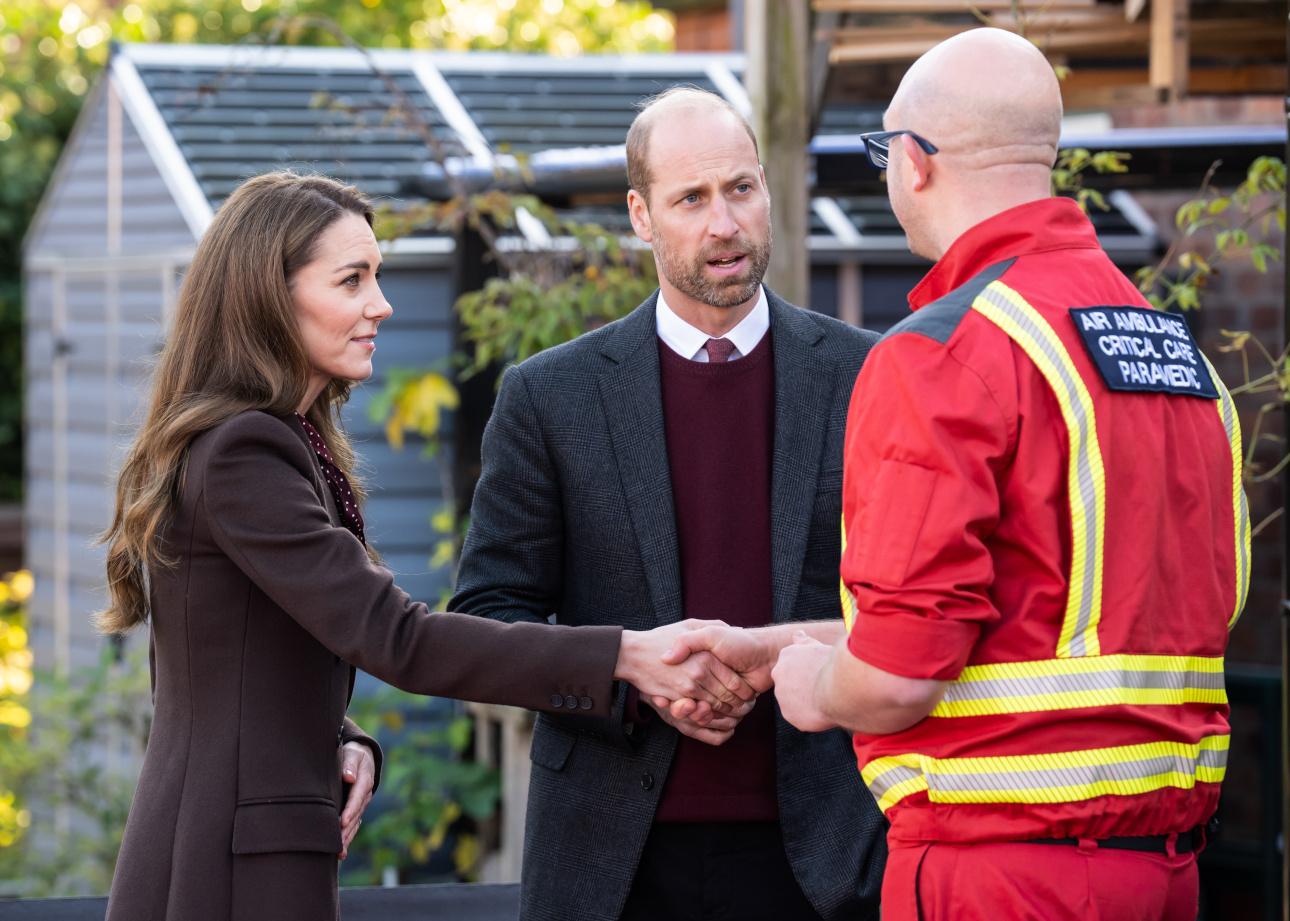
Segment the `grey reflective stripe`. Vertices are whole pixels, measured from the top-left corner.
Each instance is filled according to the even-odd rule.
[[[1074,630],[1071,636],[1069,654],[1073,657],[1090,655],[1085,635],[1092,620],[1098,567],[1092,564],[1102,550],[1100,517],[1089,454],[1086,450],[1077,452],[1075,457],[1079,495],[1078,500],[1084,508],[1085,533],[1074,537],[1084,544],[1086,564],[1082,570],[1083,592]],[[1055,350],[1051,345],[1052,330],[1039,327],[1027,312],[1018,309],[991,285],[985,289],[980,296],[1022,328],[1051,362],[1067,392],[1065,401],[1073,415],[1086,449],[1095,441],[1095,425],[1078,396],[1082,382],[1072,378],[1069,369],[1069,356]]]
[[[1180,671],[1134,671],[1108,670],[1097,672],[1043,676],[972,680],[950,683],[942,700],[952,702],[997,698],[1029,696],[1120,689],[1172,689],[1195,688],[1210,690],[1224,690],[1224,675],[1220,672]]]
[[[922,772],[918,769],[901,766],[897,766],[885,771],[868,783],[868,787],[876,800],[881,800],[889,790],[906,781],[922,777]]]
[[[1131,782],[1171,773],[1194,776],[1198,767],[1225,768],[1227,751],[1202,751],[1194,758],[1183,755],[1168,755],[1132,761],[1105,764],[1072,766],[1047,770],[979,773],[946,773],[928,772],[927,777],[929,791],[936,792],[1040,790],[1065,787],[1086,787],[1105,782]]]

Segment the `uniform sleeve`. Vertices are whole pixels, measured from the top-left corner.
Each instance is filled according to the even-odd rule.
[[[848,416],[843,502],[848,541],[842,563],[842,580],[856,600],[857,616],[847,644],[853,655],[885,671],[911,678],[949,680],[961,673],[983,626],[999,618],[989,594],[995,573],[986,542],[1000,519],[998,473],[1007,460],[1011,427],[996,397],[977,373],[959,361],[944,344],[923,335],[908,333],[895,336],[877,346],[858,377]]]
[[[203,500],[215,542],[264,594],[335,655],[385,681],[410,692],[546,710],[572,706],[570,696],[591,714],[608,715],[621,629],[617,627],[557,628],[544,624],[506,624],[458,614],[432,612],[398,588],[388,570],[371,562],[360,542],[348,530],[332,525],[313,487],[306,447],[279,419],[250,412],[225,424],[212,447],[203,480]]]

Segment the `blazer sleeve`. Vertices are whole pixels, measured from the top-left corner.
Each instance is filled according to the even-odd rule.
[[[266,413],[251,412],[236,417],[216,430],[203,474],[202,500],[215,542],[265,595],[338,657],[407,692],[555,711],[576,704],[591,714],[608,714],[621,628],[553,629],[546,625],[500,623],[453,613],[434,613],[399,589],[389,571],[371,561],[361,543],[348,530],[333,525],[314,488],[309,450],[287,425]]]
[[[541,628],[551,628],[548,618],[560,610],[564,592],[564,517],[557,469],[549,451],[521,367],[515,366],[505,371],[493,411],[483,435],[480,476],[472,503],[470,525],[459,562],[455,595],[448,604],[452,610],[509,623],[529,623]],[[571,730],[593,732],[616,744],[628,745],[633,730],[624,720],[628,686],[619,682],[615,689],[611,711],[605,719],[587,714],[560,715],[557,720]]]

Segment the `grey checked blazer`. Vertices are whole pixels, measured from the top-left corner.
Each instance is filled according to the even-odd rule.
[[[484,438],[482,468],[451,609],[506,621],[544,621],[552,614],[560,624],[619,624],[638,631],[682,620],[681,579],[660,389],[654,295],[627,317],[538,355],[507,371]],[[623,723],[621,689],[611,718],[540,715],[535,729],[522,882],[522,921],[611,921],[621,914],[680,736],[660,720],[637,726]],[[772,482],[773,609],[775,622],[840,617],[839,566],[843,440],[849,397],[861,363],[878,336],[786,303],[768,292],[775,371],[775,423]],[[814,907],[828,920],[876,918],[885,853],[884,821],[859,776],[850,740],[844,732],[800,734],[777,715],[778,798],[785,847],[796,878]]]

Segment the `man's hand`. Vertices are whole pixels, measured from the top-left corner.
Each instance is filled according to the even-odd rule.
[[[368,746],[360,742],[352,741],[347,743],[338,750],[341,776],[349,791],[340,819],[342,838],[342,850],[338,857],[343,860],[347,857],[349,846],[357,833],[362,821],[361,817],[371,800],[375,781],[375,760]]]
[[[768,632],[736,628],[717,623],[686,631],[677,636],[662,660],[667,664],[680,664],[696,654],[707,652],[738,673],[760,694],[772,686],[771,671],[775,664],[779,646]]]
[[[823,644],[799,630],[792,645],[783,649],[773,670],[775,694],[784,718],[802,732],[819,732],[834,728],[837,724],[825,715],[818,700],[817,688],[821,673],[825,670],[833,653],[833,647]]]
[[[752,684],[710,652],[698,651],[674,661],[665,661],[665,654],[672,648],[678,637],[713,625],[725,627],[720,621],[688,620],[647,631],[624,631],[614,677],[632,684],[644,698],[662,697],[670,701],[689,699],[709,706],[718,714],[731,714],[742,703],[755,699],[758,691]]]
[[[686,736],[713,746],[719,746],[729,740],[740,722],[752,709],[756,703],[755,699],[740,703],[732,713],[721,715],[714,715],[709,709],[706,714],[707,719],[701,724],[689,718],[676,716],[670,702],[663,698],[656,698],[651,701],[656,712],[660,718]],[[688,701],[691,707],[695,706],[692,701]]]

